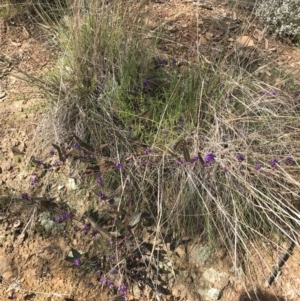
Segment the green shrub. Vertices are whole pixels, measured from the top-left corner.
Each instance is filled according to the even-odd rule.
[[[259,1],[255,9],[255,13],[263,19],[267,24],[272,32],[273,32],[280,37],[291,37],[294,41],[299,41],[300,33],[300,6],[298,0],[268,0],[266,1]]]

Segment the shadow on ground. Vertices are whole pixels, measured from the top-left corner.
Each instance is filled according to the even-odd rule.
[[[244,293],[240,296],[239,301],[285,301],[285,299],[281,297],[279,297],[259,290],[257,291],[251,291],[248,293]]]

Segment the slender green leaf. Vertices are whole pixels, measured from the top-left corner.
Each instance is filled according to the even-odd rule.
[[[183,150],[184,158],[186,162],[190,162],[190,155],[185,141],[183,145]]]
[[[82,148],[86,150],[91,152],[95,152],[95,151],[94,147],[91,146],[83,141],[77,136],[74,133],[73,136],[80,146]]]
[[[83,255],[75,249],[73,248],[71,248],[72,254],[74,258],[72,259],[76,258],[74,259],[78,259]]]
[[[88,219],[92,226],[94,228],[98,231],[102,238],[103,237],[107,242],[111,237],[108,232],[102,229],[95,220],[89,217],[88,218]]]
[[[122,232],[123,229],[124,231],[124,226],[123,222],[119,221],[121,220],[116,220],[115,223],[115,225],[118,231]]]
[[[53,143],[52,144],[52,145],[58,152],[59,157],[60,161],[64,161],[64,153],[60,147],[60,146]]]
[[[67,261],[73,263],[74,261],[74,257],[67,256],[65,259]]]
[[[198,152],[198,157],[199,161],[203,167],[205,164],[200,152]]]
[[[140,212],[135,214],[130,218],[129,225],[132,227],[139,223],[142,215],[142,212]]]
[[[95,239],[93,243],[94,247],[97,252],[102,253],[104,252],[107,253],[108,249],[107,241],[105,242],[102,237],[98,237],[100,238]]]
[[[185,144],[185,140],[184,139],[180,139],[175,145],[173,149],[175,150],[173,151],[178,151],[179,149],[183,144],[184,142]]]
[[[114,301],[123,301],[127,300],[125,296],[121,295],[115,297],[111,300]]]
[[[150,114],[151,112],[152,114],[152,109],[149,109],[143,112],[143,113],[138,116],[142,118],[147,118]]]
[[[178,155],[171,150],[169,149],[166,150],[173,156],[173,157],[177,159],[178,157]]]

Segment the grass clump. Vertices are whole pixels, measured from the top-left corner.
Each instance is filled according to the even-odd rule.
[[[260,81],[251,73],[238,65],[231,69],[212,63],[203,63],[199,54],[200,63],[186,66],[175,58],[164,56],[157,51],[157,45],[164,42],[163,35],[151,36],[138,20],[142,13],[142,2],[114,1],[108,4],[97,1],[84,2],[79,0],[74,2],[60,29],[61,58],[49,84],[53,109],[40,128],[43,137],[40,141],[43,147],[54,142],[62,165],[69,160],[88,164],[79,166],[84,172],[93,171],[103,180],[94,195],[94,202],[87,205],[87,219],[102,234],[98,253],[107,258],[114,253],[105,273],[119,267],[118,273],[129,275],[136,267],[135,262],[125,254],[132,251],[140,261],[140,247],[144,238],[140,224],[156,226],[150,236],[167,241],[165,233],[171,233],[171,242],[176,246],[182,236],[196,237],[200,235],[215,248],[226,246],[236,264],[253,245],[259,253],[260,243],[265,240],[274,241],[275,232],[297,244],[295,237],[299,227],[299,204],[296,193],[299,189],[297,148],[299,147],[298,105],[293,96],[284,86],[277,88]],[[79,267],[83,261],[82,255],[73,249],[73,255],[67,259]],[[100,202],[108,213],[99,217],[94,211]],[[95,188],[94,182],[85,182],[85,189]],[[112,279],[100,274],[106,284]],[[126,242],[130,238],[135,243],[134,247]],[[153,255],[154,245],[147,248]]]

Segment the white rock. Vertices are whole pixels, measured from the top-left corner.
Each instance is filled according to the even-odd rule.
[[[208,288],[206,295],[210,298],[214,300],[219,300],[221,296],[221,290],[219,289],[214,288],[210,288],[209,290]]]

